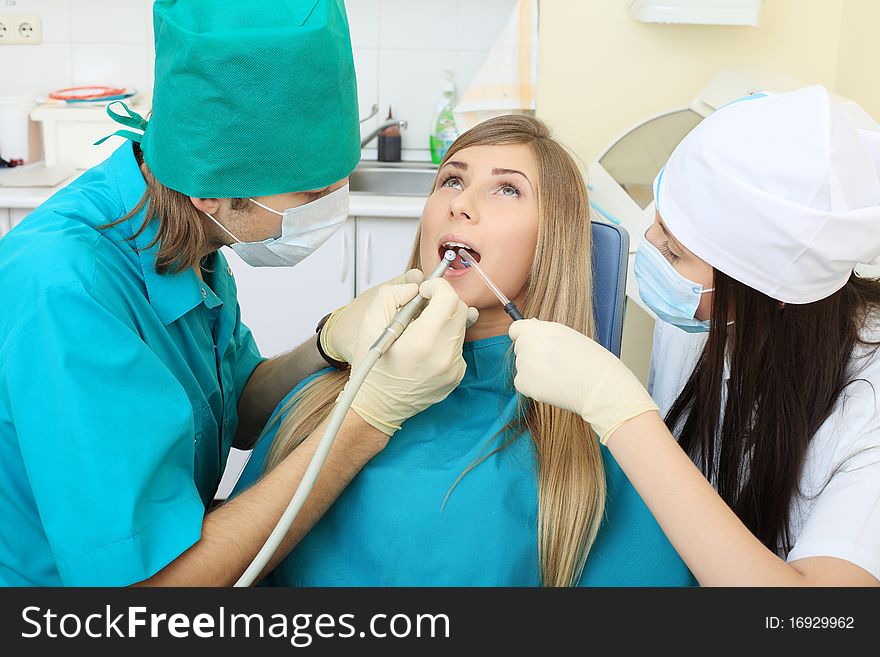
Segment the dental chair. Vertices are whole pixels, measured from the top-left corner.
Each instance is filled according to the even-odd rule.
[[[593,298],[596,341],[616,356],[620,356],[626,294],[626,284],[629,243],[628,233],[621,227],[592,220],[591,227],[593,280]]]

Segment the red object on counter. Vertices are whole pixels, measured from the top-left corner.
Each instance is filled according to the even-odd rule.
[[[125,88],[117,88],[106,86],[76,86],[57,90],[49,93],[49,98],[60,100],[95,100],[105,98],[111,96],[116,96],[127,93]]]

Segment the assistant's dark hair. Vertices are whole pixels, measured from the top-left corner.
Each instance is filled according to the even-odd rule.
[[[880,281],[852,275],[844,287],[827,298],[808,304],[783,304],[715,270],[715,289],[709,337],[693,372],[665,419],[681,445],[751,532],[772,551],[786,553],[791,549],[789,506],[797,492],[805,456],[812,437],[832,412],[841,394],[859,376],[852,366],[853,351],[861,345],[878,347],[862,339],[862,330],[871,313],[880,309]],[[729,357],[730,376],[725,395],[724,368],[726,353]]]

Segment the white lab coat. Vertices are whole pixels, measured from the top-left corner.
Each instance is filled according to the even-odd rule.
[[[880,351],[872,357],[854,360],[853,367],[858,369],[857,379],[843,394],[829,417],[810,441],[800,482],[800,492],[792,503],[791,524],[792,550],[785,557],[789,562],[808,557],[833,557],[849,561],[880,579]],[[649,390],[664,417],[686,382],[706,341],[706,334],[691,334],[658,320],[655,324]],[[864,334],[868,340],[880,341],[880,320]]]

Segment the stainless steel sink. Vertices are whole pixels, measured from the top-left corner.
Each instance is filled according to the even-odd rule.
[[[437,171],[433,164],[425,162],[403,162],[391,163],[366,161],[360,163],[350,176],[349,183],[351,193],[378,195],[428,197]]]

